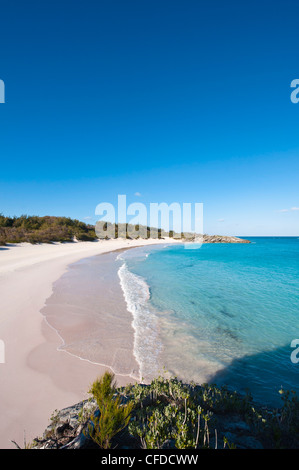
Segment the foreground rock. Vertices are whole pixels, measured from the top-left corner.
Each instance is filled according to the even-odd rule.
[[[29,448],[38,449],[97,449],[99,448],[89,436],[89,427],[92,423],[90,417],[93,413],[97,414],[97,408],[94,400],[86,400],[77,404],[55,412],[51,418],[51,422],[44,432],[42,437],[35,438]],[[125,431],[113,439],[113,448],[126,449],[131,448],[138,448],[138,444],[134,438]]]

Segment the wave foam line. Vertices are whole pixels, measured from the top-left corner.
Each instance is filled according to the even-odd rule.
[[[129,377],[138,382],[139,378],[130,373],[124,374],[117,371],[110,365],[93,361],[90,360],[86,358],[84,358],[76,354],[72,353],[66,349],[68,347],[63,338],[57,329],[51,325],[46,317],[46,315],[42,314],[43,318],[45,322],[51,329],[55,331],[57,335],[60,339],[62,343],[62,344],[55,349],[59,352],[63,352],[82,361],[84,361],[94,365],[97,365],[103,367],[108,368],[112,371],[115,376]]]
[[[133,353],[140,368],[140,381],[152,378],[156,375],[159,368],[159,357],[162,347],[158,335],[158,319],[149,303],[150,294],[149,287],[143,278],[132,273],[128,268],[126,262],[118,269],[118,274],[128,310],[133,316],[132,326],[134,330],[134,348]]]

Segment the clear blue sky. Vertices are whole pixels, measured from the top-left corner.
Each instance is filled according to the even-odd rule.
[[[6,215],[63,215],[94,222],[95,206],[101,202],[115,202],[118,194],[126,194],[129,202],[202,202],[204,206],[204,232],[211,233],[246,235],[299,235],[299,110],[299,106],[290,102],[291,81],[299,77],[299,1],[149,0],[15,0],[0,2],[0,79],[5,81],[6,103],[0,105],[0,211]]]

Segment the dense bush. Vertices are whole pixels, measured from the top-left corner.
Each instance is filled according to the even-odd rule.
[[[82,241],[91,241],[96,239],[94,226],[86,224],[78,220],[65,217],[59,217],[47,216],[43,217],[23,215],[19,217],[6,217],[0,214],[0,245],[4,245],[7,243],[18,243],[23,242],[36,243],[69,242],[75,239]]]
[[[18,243],[22,242],[37,243],[66,242],[70,242],[76,239],[80,241],[92,241],[97,239],[95,226],[86,224],[78,220],[65,217],[43,216],[45,217],[23,215],[19,217],[7,217],[0,214],[0,245],[4,245],[7,243]],[[112,224],[105,222],[97,222],[98,228],[102,227],[106,233],[105,239],[122,237],[130,239],[136,237],[136,230],[140,230],[138,238],[163,238],[169,234],[160,229],[154,229],[146,226],[126,224]]]

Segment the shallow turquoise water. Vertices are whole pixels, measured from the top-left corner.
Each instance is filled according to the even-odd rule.
[[[130,291],[135,293],[134,301],[136,306],[136,280],[139,290],[144,282],[144,289],[149,289],[149,299],[143,296],[142,309],[136,310],[136,330],[141,339],[143,334],[144,319],[148,318],[150,326],[143,337],[147,347],[142,352],[142,341],[139,341],[139,357],[146,372],[147,366],[157,373],[163,366],[171,373],[185,380],[206,381],[230,386],[242,392],[249,388],[256,400],[276,405],[280,404],[279,388],[299,390],[299,364],[292,363],[290,356],[293,350],[290,345],[292,340],[299,337],[299,238],[249,238],[252,244],[204,244],[201,248],[190,250],[180,245],[160,247],[148,247],[127,251],[122,256],[127,275],[132,275],[122,286],[130,300]],[[138,327],[138,317],[141,313],[143,320]]]

